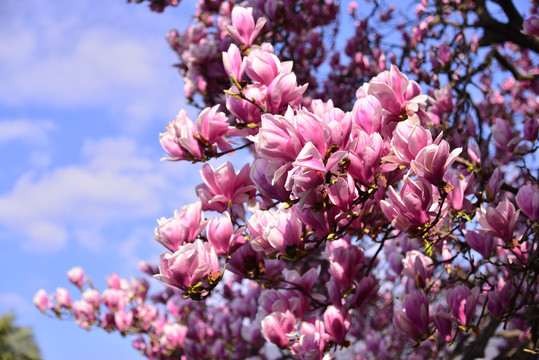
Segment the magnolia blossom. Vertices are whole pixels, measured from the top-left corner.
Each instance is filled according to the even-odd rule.
[[[324,320],[325,330],[328,335],[330,340],[339,345],[344,345],[346,335],[350,326],[350,322],[347,318],[347,312],[343,309],[339,309],[331,304],[324,313]]]
[[[186,291],[191,287],[196,285],[204,279],[212,274],[217,273],[220,269],[217,255],[214,248],[208,243],[204,244],[197,240],[196,242],[182,245],[176,252],[172,254],[168,252],[162,253],[160,257],[160,274],[154,275],[155,278],[162,281],[167,284]]]
[[[482,206],[477,212],[477,215],[479,223],[482,227],[481,231],[485,233],[500,237],[503,240],[507,243],[510,243],[513,239],[513,235],[518,219],[521,210],[516,211],[512,203],[507,200],[503,200],[497,207],[491,206],[486,207]]]
[[[422,126],[418,124],[413,124],[409,119],[402,122],[399,122],[393,132],[393,136],[391,140],[391,147],[392,153],[384,158],[384,160],[408,167],[410,166],[411,161],[415,159],[421,150],[429,145],[433,144],[431,132],[426,129]],[[438,144],[441,139],[441,135],[435,140],[434,144]]]
[[[421,178],[414,180],[406,178],[403,186],[398,194],[391,186],[388,191],[389,199],[381,201],[380,205],[383,212],[386,217],[395,228],[406,231],[411,228],[424,225],[430,221],[430,208],[432,204],[432,186],[426,181]]]
[[[223,255],[232,253],[235,248],[245,242],[242,232],[245,228],[239,228],[235,233],[233,230],[233,226],[229,212],[224,212],[222,217],[219,218],[215,217],[209,220],[206,229],[206,236],[209,242],[213,247],[218,255]]]
[[[411,168],[414,172],[434,185],[439,185],[443,180],[444,175],[455,160],[462,151],[461,148],[456,149],[449,153],[449,143],[443,139],[439,144],[432,144],[425,147],[418,153],[415,159],[411,161]]]
[[[290,338],[294,335],[296,323],[296,320],[294,316],[289,310],[285,312],[274,312],[265,317],[262,321],[261,326],[263,336],[269,341],[282,348],[288,347]]]
[[[532,221],[539,221],[539,188],[535,187],[531,184],[527,184],[519,189],[517,194],[516,199],[517,204],[522,212]]]
[[[251,244],[256,251],[263,251],[268,255],[272,254],[294,256],[295,249],[303,246],[301,241],[302,233],[302,225],[294,212],[290,210],[279,209],[271,211],[259,211],[255,212],[248,222],[248,228],[251,235]]]
[[[411,251],[407,252],[405,257],[402,261],[403,267],[403,273],[409,278],[414,281],[417,287],[422,289],[426,286],[432,275],[433,271],[433,263],[432,259],[426,256],[420,252],[416,250]]]
[[[262,17],[257,20],[256,26],[252,14],[252,8],[245,8],[237,6],[233,8],[231,16],[232,18],[232,25],[226,25],[226,30],[233,39],[240,44],[248,47],[252,46],[256,38],[266,23],[266,19]]]
[[[163,218],[157,220],[159,225],[155,230],[155,239],[172,252],[176,251],[182,244],[193,242],[201,232],[204,227],[205,223],[203,218],[202,205],[199,201],[195,203],[185,206],[179,211],[175,211],[174,217],[167,219],[163,217]]]
[[[460,285],[448,291],[446,297],[447,303],[452,314],[461,325],[465,326],[469,326],[474,315],[478,303],[480,290],[477,286],[471,290],[465,285]]]
[[[35,295],[33,298],[33,302],[36,307],[42,312],[46,312],[47,307],[49,302],[48,296],[44,289],[40,289]]]
[[[80,267],[73,267],[73,268],[69,270],[67,274],[69,281],[78,287],[81,288],[86,281],[86,278],[85,278],[83,269]]]
[[[168,124],[164,133],[159,134],[159,140],[163,148],[170,156],[169,160],[173,161],[184,160],[200,160],[203,156],[203,149],[200,143],[196,140],[195,135],[197,133],[197,129],[194,123],[189,118],[185,110],[181,110],[173,121]]]
[[[413,339],[417,340],[429,333],[429,307],[428,300],[424,292],[419,290],[406,295],[404,303],[404,309],[394,310],[394,322],[397,327]]]
[[[395,65],[392,65],[389,71],[384,71],[374,78],[356,93],[357,98],[361,98],[367,95],[372,95],[378,99],[383,110],[384,122],[388,123],[391,121],[400,121],[410,117],[420,124],[424,126],[431,123],[432,121],[425,111],[427,96],[421,94],[421,89],[415,81],[409,81],[407,77],[399,71]]]
[[[247,202],[252,196],[253,186],[249,176],[250,169],[248,163],[243,167],[239,173],[235,173],[233,166],[229,161],[215,169],[210,164],[205,164],[202,168],[201,173],[204,183],[197,186],[196,189],[197,194],[202,204],[202,210],[210,210],[217,211],[221,213],[233,207],[240,212],[243,208],[243,203]]]

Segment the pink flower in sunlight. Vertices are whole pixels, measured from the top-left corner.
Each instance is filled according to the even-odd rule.
[[[197,194],[202,204],[202,210],[213,210],[221,213],[233,207],[242,210],[242,204],[248,201],[254,194],[254,186],[249,176],[250,170],[249,164],[245,165],[237,175],[231,162],[227,162],[215,169],[207,163],[203,165],[201,173],[204,183],[197,186],[196,189]],[[244,215],[239,213],[240,217]]]
[[[441,183],[446,172],[461,152],[463,148],[458,148],[449,153],[450,148],[448,141],[443,140],[438,144],[432,144],[425,147],[417,154],[416,159],[411,161],[411,168],[414,172],[434,185],[438,185]]]
[[[40,289],[35,295],[33,298],[34,305],[41,311],[45,313],[48,306],[49,301],[47,293],[42,289]]]
[[[430,208],[432,204],[432,188],[431,184],[421,178],[414,180],[406,178],[402,187],[398,194],[393,187],[389,187],[388,191],[389,199],[381,201],[380,205],[383,212],[386,217],[395,228],[405,231],[414,226],[422,226],[430,221]]]
[[[208,243],[203,243],[197,240],[196,242],[182,245],[176,252],[172,254],[168,252],[162,253],[160,257],[160,274],[153,276],[157,279],[167,284],[178,288],[182,290],[187,291],[190,287],[195,285],[208,276],[219,271],[219,265],[217,255],[214,248]]]
[[[232,11],[231,15],[232,25],[227,25],[225,28],[229,35],[240,45],[244,45],[248,48],[252,46],[258,35],[266,23],[266,19],[262,17],[258,19],[255,26],[254,19],[252,15],[252,8],[246,8],[238,6],[235,6]]]
[[[285,312],[274,312],[270,314],[263,319],[261,324],[263,336],[269,341],[282,348],[288,347],[289,341],[295,332],[296,320],[294,316],[289,310]]]
[[[86,281],[86,278],[85,278],[83,269],[80,267],[73,267],[73,268],[69,270],[67,274],[69,281],[78,287],[81,288]]]
[[[174,217],[168,219],[164,218],[158,219],[158,226],[155,230],[155,239],[169,250],[175,252],[179,247],[185,243],[189,243],[194,242],[203,229],[205,224],[203,213],[201,209],[202,205],[199,201],[198,202],[185,206],[179,211],[175,211]]]

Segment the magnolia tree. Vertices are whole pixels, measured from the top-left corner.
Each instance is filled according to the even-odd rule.
[[[158,266],[143,262],[141,270],[168,285],[149,296],[147,279],[125,280],[112,273],[107,279],[108,288],[99,292],[79,267],[68,271],[69,280],[82,292],[82,298],[74,302],[63,287],[50,296],[41,289],[34,299],[39,310],[63,318],[72,317],[81,328],[98,328],[134,336],[133,346],[149,359],[228,359],[323,358],[372,359],[479,358],[487,352],[498,359],[532,359],[539,354],[539,197],[537,161],[539,68],[539,19],[535,0],[525,16],[509,1],[423,0],[403,9],[374,0],[340,9],[337,0],[254,0],[246,1],[200,0],[192,24],[183,32],[172,30],[166,38],[179,57],[178,68],[185,82],[185,97],[201,111],[194,122],[183,109],[158,137],[170,161],[204,162],[217,158],[224,161],[218,168],[205,163],[201,169],[202,183],[195,188],[198,201],[158,221],[155,239],[165,247]],[[160,12],[178,0],[151,0],[150,9]],[[245,164],[238,170],[225,158],[235,153]]]

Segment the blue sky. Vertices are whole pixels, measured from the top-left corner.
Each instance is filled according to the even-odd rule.
[[[1,0],[0,6],[0,183],[0,313],[10,309],[16,312],[19,325],[32,326],[46,360],[79,359],[122,359],[139,357],[128,340],[97,330],[88,333],[69,321],[60,321],[43,316],[33,306],[32,297],[40,287],[51,293],[58,287],[66,287],[78,296],[77,290],[67,281],[66,270],[81,265],[100,289],[104,289],[104,277],[114,271],[125,277],[139,274],[137,267],[139,260],[157,260],[162,249],[153,239],[156,219],[162,216],[171,217],[174,210],[196,199],[193,188],[200,180],[197,168],[190,165],[158,161],[165,155],[158,142],[158,135],[181,108],[186,108],[180,76],[172,65],[177,60],[163,37],[172,28],[185,29],[194,10],[191,2],[181,3],[182,9],[161,14],[151,13],[145,5],[126,4],[125,0]]]

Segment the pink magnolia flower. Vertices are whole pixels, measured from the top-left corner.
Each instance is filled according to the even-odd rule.
[[[165,346],[166,348],[175,349],[179,347],[184,344],[185,339],[187,335],[188,330],[187,326],[181,324],[175,323],[166,323],[163,328],[163,334],[160,339],[161,345]]]
[[[507,200],[505,200],[496,207],[489,205],[486,209],[483,205],[477,212],[477,216],[479,223],[482,227],[481,231],[487,234],[499,237],[507,243],[511,243],[513,239],[513,235],[518,219],[521,210],[516,211],[512,203]]]
[[[421,178],[416,179],[415,181],[407,177],[399,193],[396,192],[393,187],[389,187],[388,191],[389,199],[380,201],[381,208],[384,214],[394,227],[400,230],[406,231],[411,228],[424,225],[430,221],[430,210],[432,203],[432,188],[431,184]]]
[[[249,54],[246,61],[247,61],[246,73],[252,80],[260,83],[268,87],[279,74],[287,74],[292,72],[293,61],[289,61],[281,63],[278,57],[270,52],[264,51],[261,49],[253,49]]]
[[[277,209],[279,210],[261,211],[255,212],[248,221],[248,228],[251,235],[251,244],[255,250],[264,252],[268,255],[273,255],[271,254],[294,256],[295,248],[304,246],[301,240],[303,229],[302,224],[292,210]]]
[[[116,326],[120,332],[125,332],[133,323],[133,312],[131,311],[126,311],[122,309],[120,309],[114,313],[114,319]]]
[[[446,342],[450,342],[452,338],[453,332],[452,326],[453,322],[453,318],[451,316],[448,312],[447,308],[441,304],[438,304],[436,311],[432,318],[435,325],[442,339]]]
[[[486,188],[486,198],[487,202],[494,202],[504,182],[504,174],[498,166],[493,172],[490,177],[487,183]]]
[[[289,310],[285,312],[274,312],[267,316],[262,320],[261,327],[264,338],[282,348],[288,347],[290,339],[296,333],[296,320],[294,316]]]
[[[491,234],[483,233],[479,233],[472,231],[467,231],[465,235],[466,241],[471,248],[480,253],[483,258],[487,259],[491,257],[496,244]]]
[[[214,248],[208,243],[197,242],[182,245],[176,252],[172,254],[167,252],[161,254],[160,259],[160,274],[154,275],[155,278],[167,284],[178,288],[185,291],[198,283],[208,276],[220,270],[218,259]]]
[[[107,289],[103,291],[101,297],[102,303],[111,311],[124,308],[129,304],[129,299],[128,295],[124,290],[116,289]]]
[[[330,203],[334,205],[339,207],[344,210],[350,210],[353,206],[353,202],[357,196],[357,190],[355,186],[355,182],[350,174],[346,174],[346,176],[340,177],[337,180],[334,184],[330,184],[328,190],[327,188],[327,193]]]
[[[357,180],[364,184],[370,184],[374,181],[374,177],[380,166],[380,162],[384,152],[384,145],[382,137],[379,133],[374,133],[369,135],[365,132],[361,130],[357,133],[356,137],[349,146],[348,159],[351,161],[347,170],[353,179]]]
[[[170,156],[169,160],[173,161],[184,160],[199,160],[203,158],[203,149],[198,141],[196,140],[195,135],[198,131],[195,125],[189,118],[185,110],[181,110],[173,121],[168,124],[164,133],[159,134],[159,140],[163,148]]]
[[[433,271],[433,263],[432,259],[426,256],[422,253],[416,250],[412,250],[407,252],[405,257],[402,261],[403,267],[403,273],[410,279],[415,282],[417,288],[421,289],[425,287],[430,279],[432,275]]]
[[[254,250],[250,242],[246,242],[232,254],[229,260],[227,269],[236,274],[247,278],[254,276],[260,275],[264,268],[264,253]]]
[[[446,173],[445,178],[446,182],[454,186],[454,188],[447,196],[447,200],[451,206],[454,210],[459,211],[465,209],[469,211],[473,208],[471,202],[464,197],[473,194],[474,174],[472,173],[465,177],[463,175],[461,179],[461,173],[455,171]]]
[[[231,147],[223,136],[227,133],[229,125],[227,121],[227,116],[221,112],[217,112],[220,105],[216,105],[211,108],[206,108],[200,112],[196,122],[198,133],[196,135],[199,141],[210,146],[216,143],[223,152],[231,149]]]
[[[370,299],[375,296],[380,288],[375,279],[369,276],[370,277],[365,277],[361,280],[357,286],[355,291],[352,297],[352,302],[356,308],[360,308],[364,304]]]
[[[519,189],[516,198],[516,202],[520,209],[530,220],[535,222],[539,221],[539,189],[530,184],[527,184]]]
[[[81,288],[86,281],[86,278],[85,278],[83,269],[80,267],[73,267],[73,268],[69,270],[67,274],[69,281],[78,287]]]
[[[112,273],[106,277],[106,282],[108,287],[114,289],[118,289],[120,288],[121,280],[120,276],[116,273]]]
[[[434,185],[438,185],[441,183],[446,172],[461,152],[463,148],[458,148],[449,153],[449,143],[443,139],[439,144],[432,144],[425,147],[418,153],[415,159],[411,161],[411,168],[414,172]]]
[[[232,207],[239,211],[243,210],[243,203],[247,202],[254,194],[254,188],[249,175],[250,169],[247,163],[238,174],[235,173],[233,165],[229,162],[227,162],[215,169],[210,165],[206,163],[202,168],[201,173],[204,183],[197,186],[196,189],[197,194],[202,204],[202,210],[212,210],[222,213]],[[240,212],[240,216],[245,215]]]
[[[266,197],[284,202],[289,199],[291,191],[286,189],[285,185],[287,177],[285,175],[291,166],[291,164],[280,161],[271,161],[264,159],[257,159],[253,164],[250,175],[253,182],[257,187],[260,193]]]
[[[304,146],[299,133],[294,124],[295,118],[291,108],[284,116],[265,114],[262,117],[261,127],[257,136],[252,138],[255,143],[256,152],[259,157],[271,161],[275,161],[280,160],[286,162],[290,162],[294,161],[296,157]]]
[[[409,117],[413,118],[415,122],[417,122],[424,126],[433,122],[425,111],[427,96],[421,94],[421,89],[415,81],[409,81],[407,77],[399,71],[395,65],[391,65],[390,70],[382,72],[362,88],[358,89],[356,95],[359,99],[365,95],[371,95],[377,98],[380,103],[383,110],[384,123],[388,123],[391,121],[401,121]]]
[[[473,138],[469,138],[467,142],[467,152],[469,156],[472,161],[478,164],[481,164],[481,152],[479,147],[474,140],[473,142],[472,139]]]
[[[82,328],[89,329],[91,324],[93,324],[96,320],[95,310],[93,306],[87,302],[83,300],[77,300],[72,304],[73,311],[75,318],[76,323]]]
[[[299,358],[302,359],[323,359],[324,355],[324,350],[327,346],[329,337],[325,330],[324,321],[318,317],[309,319],[309,321],[305,321],[301,324],[299,341],[295,341],[292,347],[291,352]],[[329,357],[327,354],[325,358]]]
[[[523,135],[525,139],[530,141],[533,142],[537,140],[539,133],[539,118],[531,118],[525,122],[523,129]]]
[[[421,125],[415,124],[408,120],[401,122],[399,122],[393,132],[393,136],[391,140],[391,154],[384,157],[384,160],[408,167],[410,166],[411,161],[415,159],[421,150],[428,146],[433,144],[431,133]],[[434,144],[438,144],[441,139],[441,135],[436,140]]]
[[[275,114],[279,114],[288,106],[296,107],[300,105],[302,99],[302,95],[307,89],[308,83],[301,86],[297,86],[297,81],[295,73],[291,72],[289,73],[281,73],[268,85],[266,95],[266,106],[270,113]]]
[[[521,139],[513,133],[509,124],[507,121],[497,117],[495,124],[491,127],[491,131],[494,139],[494,145],[498,148],[505,152],[511,153],[517,146]]]
[[[310,205],[319,201],[316,191],[313,198],[310,196],[316,189],[319,185],[323,184],[328,173],[338,166],[339,162],[348,154],[343,151],[334,152],[328,159],[324,159],[324,155],[320,153],[313,143],[308,142],[304,147],[292,164],[293,168],[289,170],[287,180],[285,184],[285,188],[292,191],[301,201],[297,204],[301,209],[306,203]]]
[[[98,290],[89,288],[82,293],[82,297],[85,302],[97,309],[98,308],[100,307],[101,298]]]
[[[382,108],[379,100],[375,97],[371,95],[368,95],[359,99],[355,102],[352,112],[352,117],[354,125],[355,131],[357,131],[357,126],[367,133],[371,134],[376,132],[380,133],[383,131],[382,112]]]
[[[446,300],[450,310],[453,315],[460,324],[464,326],[469,326],[475,312],[479,298],[480,289],[476,286],[472,291],[465,285],[461,285],[447,291]]]
[[[320,117],[321,117],[325,116],[323,115],[328,112],[334,108],[334,105],[333,100],[330,99],[326,102],[320,99],[313,99],[310,104],[311,112],[316,115]]]
[[[304,148],[307,143],[312,143],[319,153],[325,156],[327,148],[332,142],[332,129],[328,123],[335,121],[340,122],[345,116],[344,112],[335,109],[330,111],[334,114],[331,116],[325,117],[325,120],[310,112],[305,108],[298,110],[293,119],[295,128],[296,128],[303,147]],[[342,116],[337,116],[338,112]]]
[[[238,246],[245,242],[242,232],[244,228],[239,228],[234,234],[233,230],[233,226],[229,212],[224,212],[221,218],[214,217],[208,221],[206,228],[206,236],[209,242],[213,247],[218,255],[224,255],[232,253]]]
[[[175,252],[179,247],[185,243],[189,243],[194,242],[205,226],[203,211],[201,210],[202,206],[201,202],[197,202],[183,207],[179,212],[175,210],[174,217],[167,219],[163,217],[163,218],[157,220],[158,226],[155,230],[155,239],[169,250]]]
[[[57,304],[60,308],[70,308],[71,306],[71,302],[72,302],[70,294],[65,288],[57,288],[56,292],[55,297]]]
[[[228,95],[226,97],[226,106],[228,110],[243,122],[249,124],[249,123],[260,124],[261,120],[262,112],[258,106],[248,101],[242,99],[238,99],[232,96]],[[245,97],[249,99],[254,99],[259,106],[264,107],[265,105],[266,89],[263,85],[257,84],[249,84],[242,90]],[[233,87],[229,90],[237,94],[238,90],[237,87]]]
[[[394,315],[393,320],[395,325],[413,339],[418,340],[429,333],[429,306],[427,297],[423,291],[418,290],[406,295],[403,309],[394,310]]]
[[[231,15],[232,25],[225,26],[225,28],[228,33],[236,42],[249,48],[252,46],[256,38],[266,23],[266,19],[262,17],[258,19],[255,26],[254,19],[252,15],[252,8],[246,8],[238,6],[235,6],[232,11]]]
[[[359,270],[363,265],[364,255],[363,251],[355,245],[347,244],[347,246],[343,246],[335,247],[326,254],[330,264],[329,272],[332,277],[337,283],[341,289],[345,291],[349,289],[357,275]]]
[[[451,59],[451,54],[449,46],[444,41],[438,48],[438,56],[442,63],[445,64],[449,63],[449,62]]]
[[[242,58],[239,48],[235,44],[231,44],[227,52],[222,52],[223,64],[228,76],[232,75],[238,82],[241,81],[247,65],[246,59]]]
[[[499,278],[497,286],[489,292],[488,296],[488,300],[487,307],[492,314],[497,317],[501,315],[503,311],[512,307],[513,303],[513,299],[516,289],[510,281],[506,279],[503,276]]]
[[[322,122],[328,126],[329,130],[329,136],[326,135],[325,143],[333,144],[337,145],[339,149],[345,149],[348,145],[351,139],[352,125],[352,119],[350,113],[346,113],[340,109],[336,108],[330,110],[323,114],[322,118]]]
[[[48,296],[44,289],[41,289],[34,295],[33,300],[34,304],[38,309],[44,313],[45,313],[49,302]]]
[[[329,340],[339,345],[343,345],[345,342],[345,338],[348,331],[350,327],[350,322],[347,318],[347,312],[343,309],[339,309],[332,305],[331,305],[326,308],[323,319],[324,319],[325,331],[329,336]]]
[[[524,19],[523,25],[523,29],[520,31],[524,34],[532,36],[539,36],[539,16],[537,15],[532,15],[532,16],[525,20]]]

